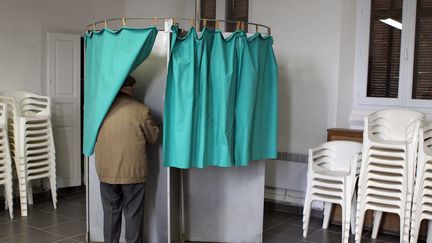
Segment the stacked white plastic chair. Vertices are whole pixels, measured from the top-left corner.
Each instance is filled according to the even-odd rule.
[[[353,199],[355,188],[356,180],[358,176],[361,159],[362,144],[357,142],[345,141],[332,141],[320,145],[314,148],[309,150],[308,175],[308,183],[305,200],[303,215],[303,237],[307,237],[310,215],[311,203],[314,201],[322,201],[327,203],[323,226],[327,227],[329,222],[331,207],[333,203],[341,205],[342,211],[342,242],[346,243],[349,239],[350,222],[354,221],[352,206]]]
[[[7,105],[0,102],[0,185],[4,185],[5,203],[6,209],[9,209],[9,214],[11,219],[13,219],[13,203],[12,180],[12,168],[11,156],[9,145],[7,117]]]
[[[410,212],[413,187],[416,150],[418,139],[418,132],[421,121],[424,117],[423,113],[417,111],[396,109],[389,109],[375,112],[365,118],[364,127],[362,161],[358,187],[358,198],[356,218],[356,234],[355,238],[356,242],[360,242],[362,233],[365,213],[368,210],[374,210],[374,226],[372,238],[376,237],[381,220],[382,212],[393,213],[398,214],[400,218],[400,242],[408,242],[409,238]]]
[[[34,94],[22,91],[0,91],[0,100],[8,102],[13,112],[9,117],[14,129],[13,131],[14,135],[10,140],[14,145],[14,159],[19,183],[21,212],[21,216],[27,216],[27,202],[33,205],[33,200],[32,189],[30,181],[43,178],[49,178],[52,196],[53,205],[56,209],[57,198],[56,185],[55,150],[51,124],[51,106],[49,97]]]
[[[418,159],[416,176],[414,193],[412,206],[410,242],[417,242],[419,231],[423,219],[432,220],[432,121],[424,122],[424,126],[420,129],[419,136]],[[430,230],[429,228],[428,237],[428,243],[432,237],[429,234]],[[430,223],[428,227],[432,227]]]
[[[6,105],[7,115],[7,122],[8,130],[9,144],[11,155],[12,161],[15,162],[15,161],[18,157],[18,151],[17,153],[18,147],[14,145],[18,144],[18,128],[17,113],[16,115],[17,110],[15,107],[15,100],[12,98],[5,97],[0,94],[0,102],[2,102]]]

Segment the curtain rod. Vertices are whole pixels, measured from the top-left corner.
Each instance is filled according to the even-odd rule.
[[[123,27],[127,26],[127,20],[152,20],[154,26],[160,21],[162,20],[164,21],[168,19],[172,19],[174,24],[178,24],[177,20],[185,21],[189,21],[191,26],[199,25],[202,21],[204,27],[206,27],[207,22],[215,22],[215,27],[218,28],[221,22],[226,23],[236,23],[236,29],[244,29],[245,27],[250,25],[255,26],[255,32],[260,32],[259,29],[260,27],[266,29],[268,35],[271,35],[271,27],[261,24],[254,23],[241,21],[226,20],[212,19],[190,18],[177,18],[155,17],[123,17],[119,18],[112,18],[99,21],[95,22],[86,26],[88,31],[93,31],[97,30],[97,26],[104,23],[104,28],[108,28],[108,22],[121,21]]]

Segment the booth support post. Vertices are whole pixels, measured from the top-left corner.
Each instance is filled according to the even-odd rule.
[[[90,242],[90,224],[89,203],[89,189],[88,185],[89,181],[89,176],[88,163],[89,159],[88,156],[85,156],[84,159],[84,182],[86,189],[86,242]]]

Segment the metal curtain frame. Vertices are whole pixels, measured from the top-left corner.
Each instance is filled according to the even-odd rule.
[[[259,32],[265,34],[271,35],[271,28],[266,25],[256,23],[239,21],[226,20],[212,19],[190,18],[182,18],[152,17],[120,17],[116,18],[112,18],[98,21],[87,25],[87,31],[96,31],[100,30],[104,28],[109,28],[109,24],[111,24],[114,22],[121,22],[122,27],[127,27],[128,20],[152,20],[152,24],[156,26],[160,20],[165,22],[170,19],[174,25],[180,23],[176,22],[179,20],[184,21],[188,21],[190,26],[195,26],[198,30],[201,24],[201,22],[205,28],[208,22],[215,22],[216,29],[219,29],[220,23],[236,23],[237,30],[245,29],[245,27],[251,26],[255,27],[255,32]],[[264,28],[267,32],[260,32],[260,28]],[[163,28],[159,31],[165,31]]]
[[[190,26],[193,26],[199,29],[201,22],[205,28],[207,21],[211,22],[215,22],[215,26],[218,30],[220,22],[231,23],[237,23],[237,29],[244,29],[245,25],[249,26],[250,25],[255,26],[255,32],[260,32],[260,28],[266,29],[268,35],[271,35],[271,28],[265,25],[254,23],[225,20],[210,19],[188,18],[176,18],[154,17],[133,17],[129,18],[124,17],[120,18],[113,18],[95,22],[86,26],[88,32],[101,30],[100,25],[103,24],[103,28],[108,28],[110,22],[121,21],[123,27],[127,27],[127,20],[152,20],[155,27],[159,21],[164,21],[164,28],[157,30],[170,33],[172,25],[178,24],[177,20],[185,21],[189,21]],[[184,210],[185,212],[184,197],[184,175],[183,170],[179,170],[180,188],[180,223],[180,234],[179,238],[181,243],[183,243],[187,237],[185,234],[185,217]],[[89,223],[90,221],[89,198],[89,157],[85,156],[85,163],[86,201],[86,241],[90,243],[90,227]],[[171,185],[170,180],[172,170],[178,170],[167,166],[167,216],[168,232],[167,243],[171,242],[171,206],[170,201],[172,194],[170,186]],[[170,42],[169,40],[167,43],[167,66],[169,65],[169,61],[171,49]],[[85,50],[84,55],[85,57]]]

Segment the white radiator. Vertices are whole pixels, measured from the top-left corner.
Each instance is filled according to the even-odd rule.
[[[295,205],[303,206],[305,193],[307,184],[307,180],[306,176],[307,172],[307,163],[303,162],[297,162],[282,160],[269,160],[266,162],[265,193],[265,198],[290,204]],[[322,209],[322,202],[314,202],[311,207],[318,209]]]

